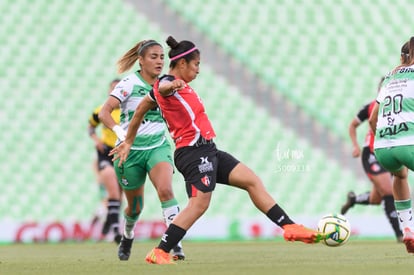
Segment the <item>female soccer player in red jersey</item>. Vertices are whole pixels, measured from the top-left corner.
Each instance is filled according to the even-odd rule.
[[[171,48],[169,52],[170,64],[169,74],[162,77],[154,84],[153,89],[138,106],[130,123],[127,136],[123,143],[110,152],[122,164],[127,158],[137,130],[141,124],[144,114],[155,106],[159,107],[176,146],[174,157],[176,167],[184,177],[189,201],[187,206],[177,215],[164,234],[159,245],[150,251],[146,257],[147,263],[160,264],[168,264],[173,263],[168,251],[183,238],[187,231],[203,214],[208,208],[216,182],[246,190],[255,206],[277,225],[283,228],[285,241],[301,241],[305,243],[316,243],[323,237],[320,233],[293,222],[282,208],[275,201],[266,190],[261,180],[252,170],[229,154],[216,148],[214,141],[215,133],[213,128],[205,111],[203,103],[197,94],[188,84],[199,74],[200,52],[192,42],[188,41],[177,42],[171,35],[166,42]]]

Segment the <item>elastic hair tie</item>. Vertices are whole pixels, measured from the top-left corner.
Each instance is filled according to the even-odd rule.
[[[173,61],[178,59],[198,49],[195,47],[194,47],[192,48],[191,49],[184,52],[171,58],[170,57],[170,61]]]
[[[138,49],[137,54],[140,55],[141,55],[142,52],[144,48],[147,48],[148,46],[157,45],[161,46],[158,42],[154,41],[149,41],[144,43],[143,43],[141,47]]]

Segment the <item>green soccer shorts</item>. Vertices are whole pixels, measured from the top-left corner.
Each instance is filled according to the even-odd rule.
[[[381,148],[375,149],[375,155],[379,163],[387,170],[391,172],[396,172],[400,170],[405,166],[410,170],[414,171],[414,145],[405,145],[403,146],[398,146],[387,148]]]
[[[170,144],[166,141],[160,146],[152,149],[146,150],[131,150],[126,161],[119,168],[118,166],[119,160],[114,161],[114,165],[115,169],[120,186],[125,190],[132,190],[137,189],[142,186],[145,182],[147,173],[157,164],[161,162],[166,162],[170,163],[173,167],[172,152]]]

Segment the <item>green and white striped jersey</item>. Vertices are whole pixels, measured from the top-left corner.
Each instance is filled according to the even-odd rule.
[[[125,77],[121,80],[111,93],[111,95],[119,99],[121,103],[121,109],[120,124],[123,129],[127,130],[130,122],[138,105],[141,101],[152,88],[152,86],[145,81],[138,72],[138,71]],[[160,146],[166,139],[166,127],[158,107],[147,112],[142,123],[139,128],[131,150],[148,150]],[[119,144],[119,139],[116,143]]]
[[[414,65],[406,67],[402,67],[388,74],[385,78],[377,98],[377,102],[379,103],[378,119],[374,144],[374,148],[382,148],[406,145],[414,145]]]

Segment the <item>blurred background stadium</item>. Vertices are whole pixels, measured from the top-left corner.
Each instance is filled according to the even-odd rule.
[[[47,237],[47,229],[73,232],[78,222],[81,227],[89,221],[99,202],[98,188],[91,167],[96,153],[87,132],[87,120],[93,109],[105,100],[108,83],[116,76],[116,60],[140,40],[152,38],[163,43],[169,34],[180,40],[193,40],[202,52],[201,73],[192,84],[202,97],[218,135],[217,143],[220,148],[232,153],[250,166],[260,176],[271,193],[296,221],[315,227],[319,217],[326,213],[339,211],[348,190],[367,191],[372,187],[362,171],[359,159],[352,159],[347,126],[361,106],[374,98],[380,77],[399,62],[400,47],[412,34],[412,1],[357,0],[300,0],[296,1],[274,0],[208,0],[204,1],[164,0],[91,0],[87,1],[31,0],[1,0],[0,5],[0,54],[3,64],[0,68],[0,82],[3,98],[0,102],[0,135],[2,154],[0,169],[0,242],[12,242],[25,226],[31,228],[21,239],[29,241]],[[214,194],[210,209],[187,236],[196,238],[267,237],[277,234],[264,216],[256,210],[244,192],[219,186]],[[393,236],[381,207],[356,207],[348,213],[355,233],[364,236]],[[142,221],[160,221],[162,217],[159,202],[151,184],[146,184],[146,206],[141,217]],[[187,201],[181,176],[177,173],[174,178],[174,189],[182,207]],[[359,127],[359,138],[362,144],[367,125]],[[206,235],[208,225],[217,228],[216,234]]]

